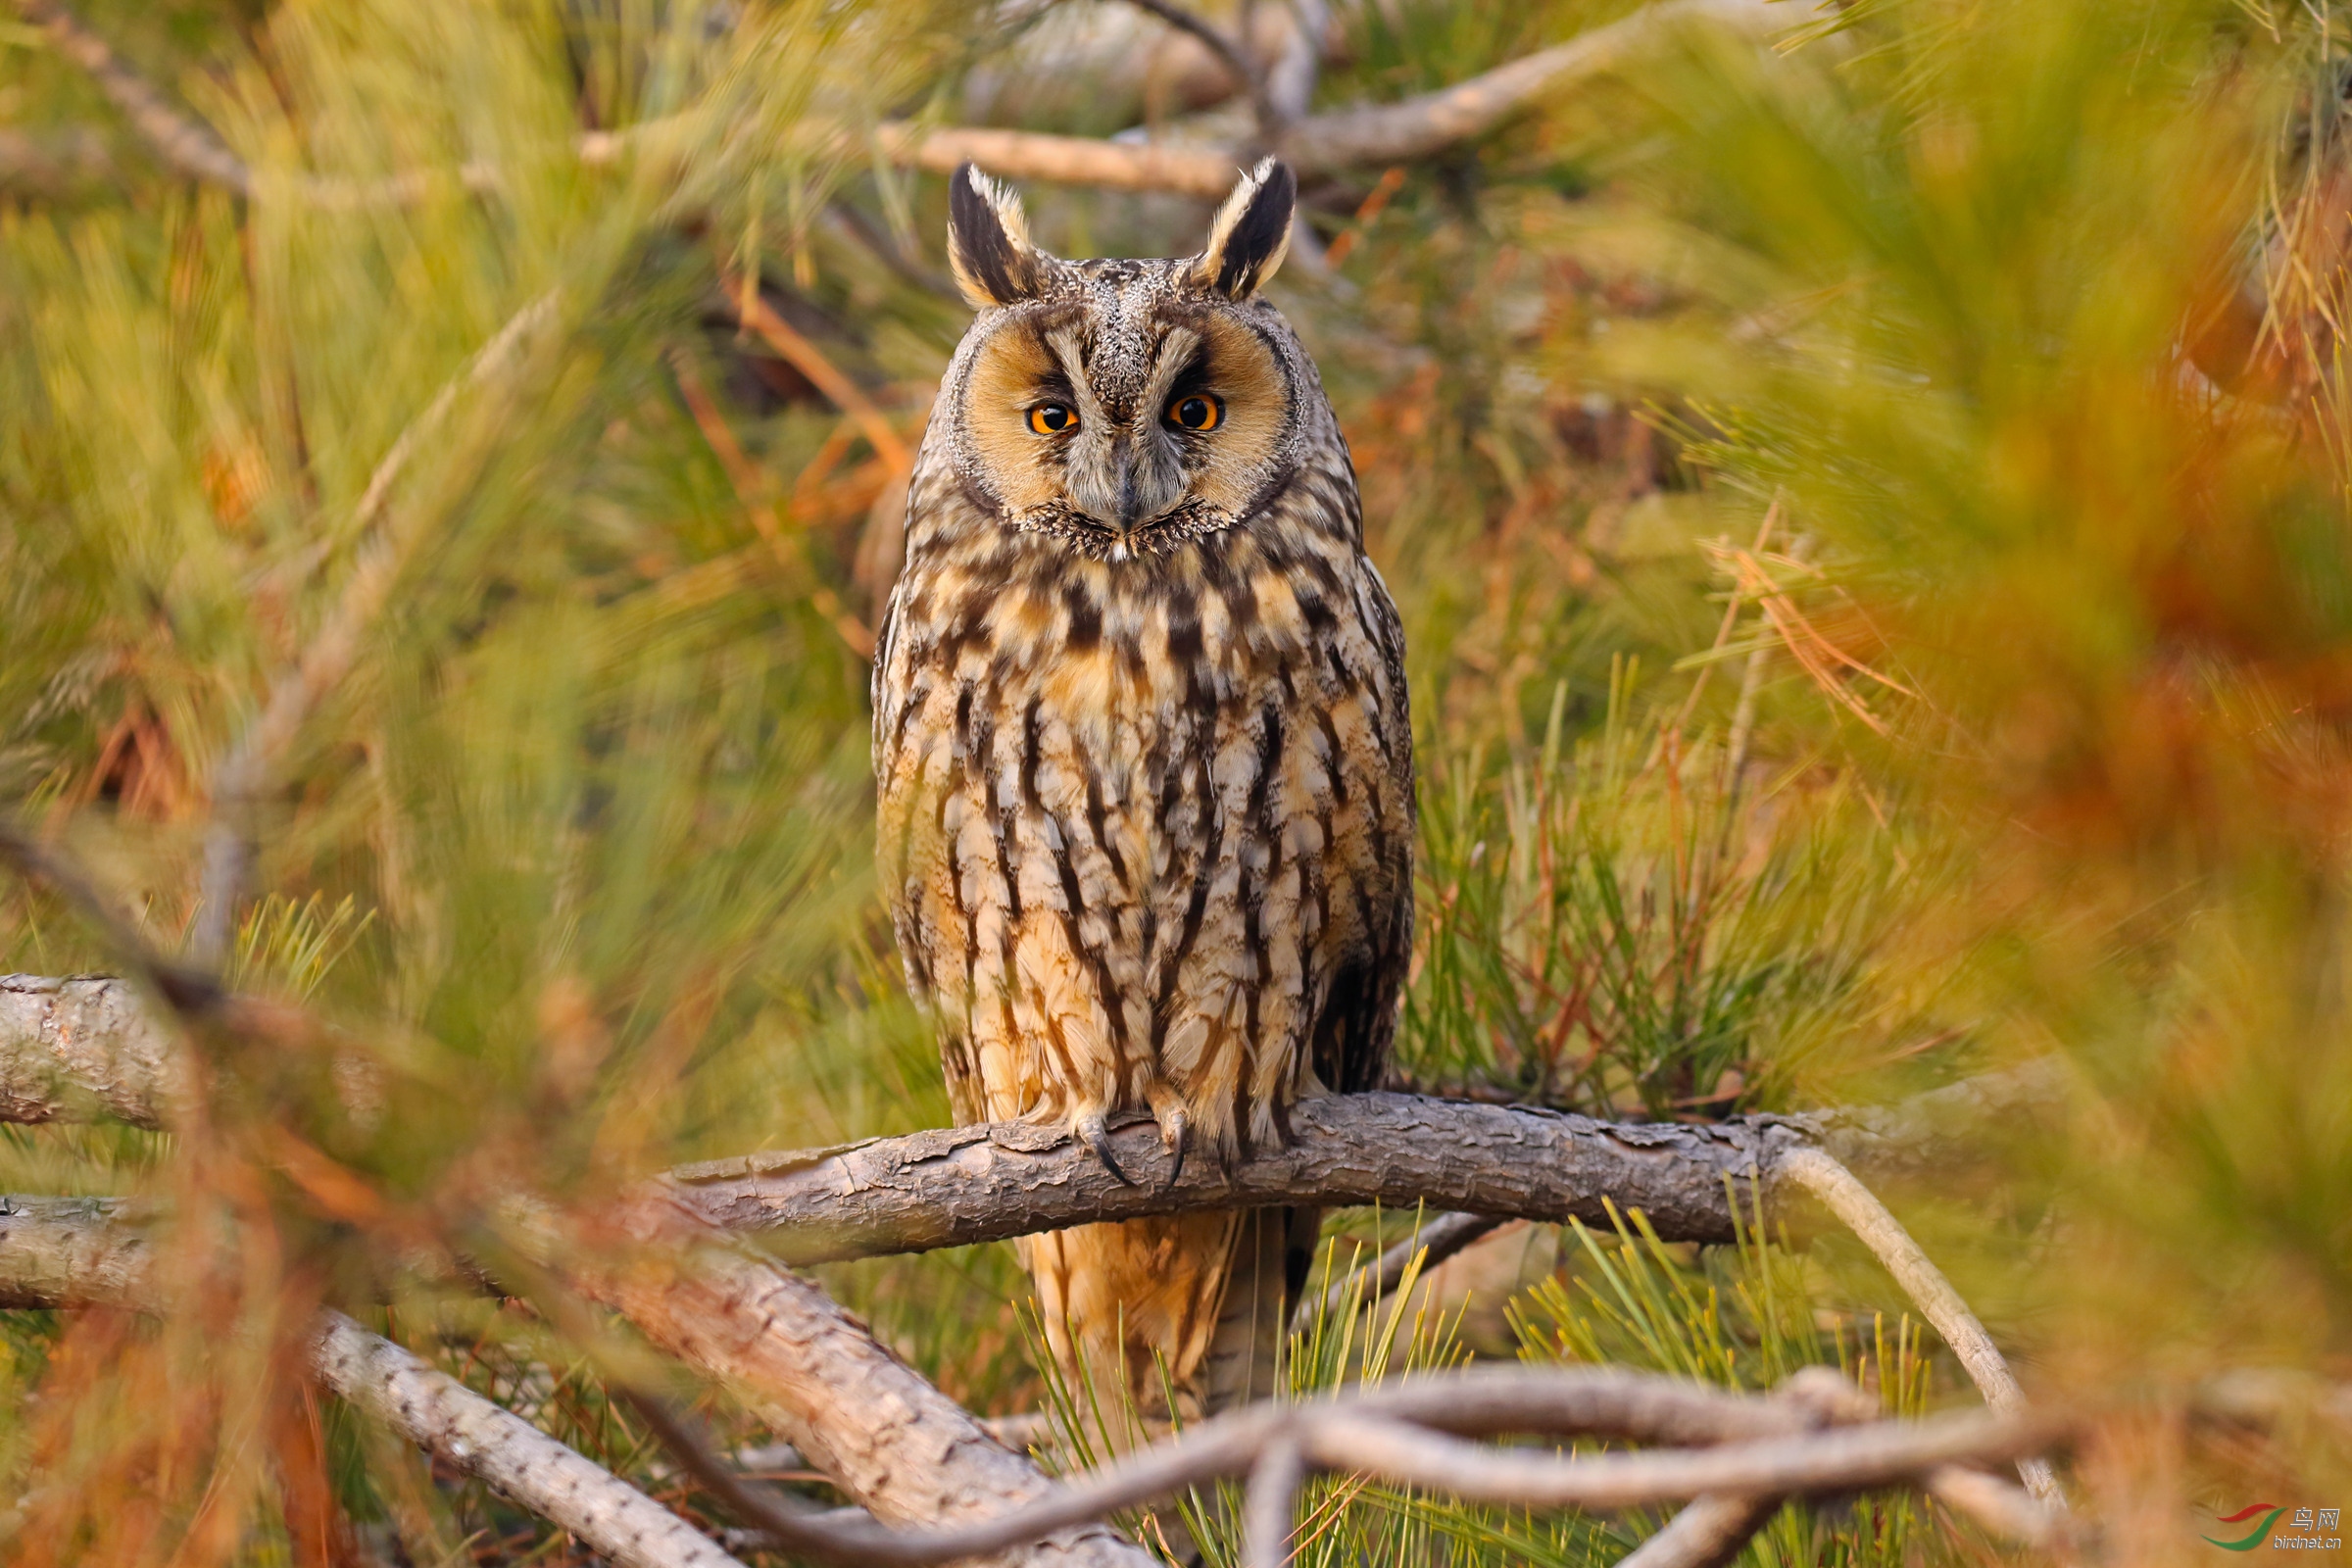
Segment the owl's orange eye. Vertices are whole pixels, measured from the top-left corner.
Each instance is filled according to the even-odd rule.
[[[1038,405],[1029,411],[1028,421],[1030,428],[1037,433],[1046,435],[1062,434],[1074,430],[1078,423],[1075,412],[1066,406],[1055,403]]]
[[[1167,421],[1186,430],[1199,432],[1213,429],[1221,422],[1224,411],[1222,400],[1210,394],[1190,394],[1171,403],[1165,415]]]

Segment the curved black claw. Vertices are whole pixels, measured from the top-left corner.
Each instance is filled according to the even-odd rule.
[[[1156,1115],[1163,1145],[1171,1154],[1171,1165],[1162,1190],[1172,1190],[1179,1182],[1189,1148],[1189,1118],[1182,1106],[1170,1105],[1161,1108]]]
[[[1122,1169],[1113,1153],[1104,1118],[1101,1113],[1093,1113],[1079,1119],[1075,1128],[1077,1135],[1095,1153],[1115,1180],[1122,1186],[1133,1186],[1137,1185]]]

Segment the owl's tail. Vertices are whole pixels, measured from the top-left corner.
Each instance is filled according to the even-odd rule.
[[[1079,1409],[1111,1449],[1124,1449],[1172,1415],[1190,1419],[1269,1396],[1274,1392],[1289,1313],[1311,1262],[1321,1210],[1299,1208],[1190,1214],[1082,1227],[1024,1239],[1019,1250],[1036,1286],[1047,1339]]]
[[[1303,1288],[1316,1249],[1322,1215],[1318,1207],[1250,1210],[1237,1216],[1225,1289],[1199,1376],[1204,1412],[1210,1413],[1271,1396],[1275,1392],[1291,1315]]]

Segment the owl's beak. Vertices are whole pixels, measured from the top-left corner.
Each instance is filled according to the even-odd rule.
[[[1154,427],[1138,431],[1116,430],[1088,441],[1085,434],[1069,465],[1067,488],[1071,501],[1087,514],[1124,535],[1163,514],[1183,496],[1184,477],[1170,443]]]

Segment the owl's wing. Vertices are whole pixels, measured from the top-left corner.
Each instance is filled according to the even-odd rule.
[[[1317,1079],[1335,1092],[1353,1093],[1377,1089],[1388,1068],[1397,1021],[1397,1002],[1410,960],[1414,913],[1413,871],[1416,817],[1411,728],[1403,663],[1403,637],[1400,619],[1381,578],[1367,559],[1359,561],[1364,577],[1358,601],[1370,640],[1387,668],[1387,699],[1379,718],[1391,788],[1400,808],[1383,814],[1384,829],[1374,851],[1387,871],[1388,906],[1373,909],[1365,953],[1343,965],[1334,976],[1311,1039],[1312,1061]]]

